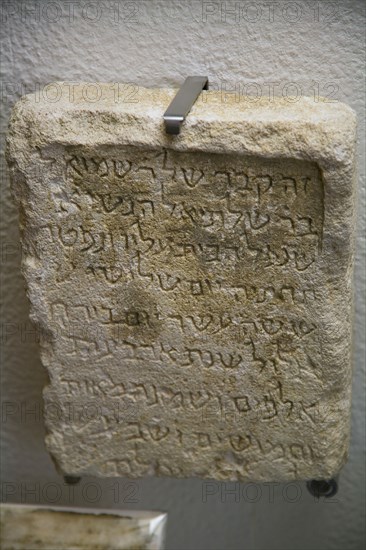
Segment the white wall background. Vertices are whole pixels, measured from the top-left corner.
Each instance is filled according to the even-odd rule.
[[[355,285],[356,299],[352,443],[349,461],[340,476],[340,491],[333,501],[313,501],[302,483],[295,486],[240,486],[218,484],[212,487],[218,492],[202,501],[202,480],[146,479],[135,485],[135,503],[128,502],[131,491],[123,479],[111,481],[85,479],[70,493],[55,470],[43,444],[44,430],[40,412],[42,387],[46,382],[46,374],[40,363],[36,339],[28,319],[28,307],[21,275],[16,210],[10,197],[6,171],[2,161],[2,233],[1,262],[3,270],[2,362],[3,432],[2,464],[3,500],[68,504],[89,506],[167,510],[169,514],[167,549],[361,549],[364,533],[365,474],[364,435],[364,279],[365,275],[362,232],[365,228],[364,143],[364,42],[365,8],[363,0],[271,2],[149,0],[89,2],[82,0],[29,1],[1,2],[2,26],[2,144],[11,107],[19,96],[55,80],[129,82],[150,87],[179,86],[188,74],[207,74],[213,84],[230,90],[250,84],[263,94],[318,93],[347,103],[357,111],[359,119],[359,214]],[[225,489],[239,489],[238,503],[230,494],[225,500]]]

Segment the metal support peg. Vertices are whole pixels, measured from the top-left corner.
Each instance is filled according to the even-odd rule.
[[[172,101],[163,116],[167,133],[169,134],[176,135],[180,133],[181,125],[203,89],[208,90],[208,77],[204,76],[189,76],[185,81]]]
[[[79,483],[81,479],[81,477],[69,475],[64,475],[64,482],[68,485],[75,485]]]
[[[306,482],[307,488],[311,495],[319,499],[321,497],[330,498],[336,495],[338,491],[338,476],[328,480],[311,480]]]

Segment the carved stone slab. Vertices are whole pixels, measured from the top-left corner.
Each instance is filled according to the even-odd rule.
[[[103,509],[2,504],[0,510],[0,540],[2,550],[130,550],[134,548],[144,550],[163,550],[167,515],[161,512],[125,511]]]
[[[317,102],[308,97],[292,103],[282,99],[223,103],[220,93],[204,92],[193,108],[179,136],[166,136],[162,116],[176,91],[138,89],[133,102],[118,98],[112,85],[99,85],[100,101],[88,101],[83,84],[73,88],[60,83],[61,97],[54,104],[33,95],[23,97],[14,108],[8,137],[8,160],[11,169],[14,195],[19,205],[23,247],[23,268],[31,304],[31,317],[40,328],[42,360],[51,379],[44,392],[48,447],[60,469],[67,474],[136,477],[151,475],[261,481],[332,477],[345,462],[348,447],[351,376],[351,321],[354,214],[355,118],[352,110],[341,103]]]

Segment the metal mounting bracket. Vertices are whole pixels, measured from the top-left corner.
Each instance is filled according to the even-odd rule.
[[[168,107],[163,116],[167,133],[169,134],[176,135],[180,133],[181,125],[197,99],[202,90],[208,90],[208,77],[204,76],[189,76],[185,81]]]

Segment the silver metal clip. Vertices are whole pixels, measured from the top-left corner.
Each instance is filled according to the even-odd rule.
[[[163,116],[167,134],[179,135],[182,122],[183,122],[203,89],[208,90],[208,77],[204,76],[189,76],[185,81],[172,101]]]

